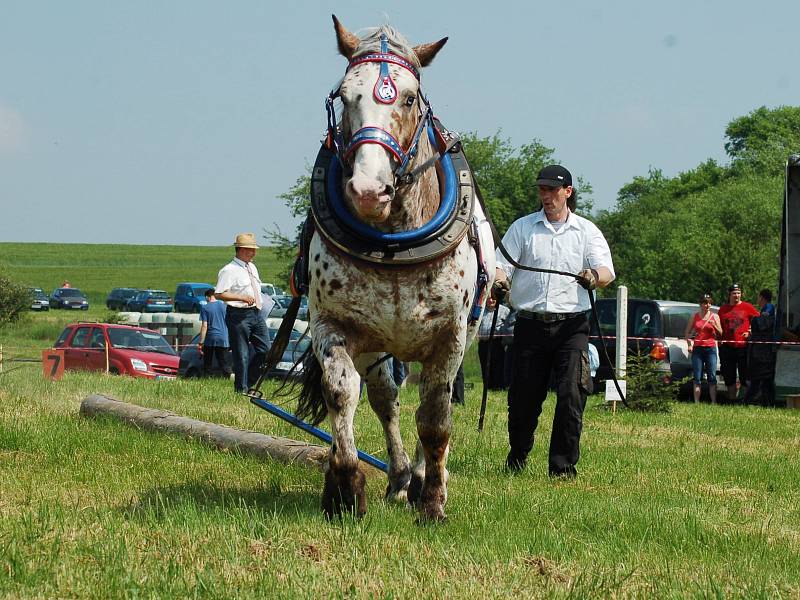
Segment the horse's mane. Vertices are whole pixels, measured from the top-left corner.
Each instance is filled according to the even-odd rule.
[[[380,37],[382,33],[386,34],[388,40],[389,52],[403,57],[410,61],[415,67],[419,68],[420,66],[418,58],[411,45],[404,36],[390,25],[383,25],[379,27],[365,29],[359,32],[359,37],[361,41],[355,53],[356,56],[364,53],[380,51]]]

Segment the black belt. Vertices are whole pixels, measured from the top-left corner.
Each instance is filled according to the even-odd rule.
[[[248,307],[240,307],[230,306],[230,305],[226,307],[226,310],[240,311],[261,310],[254,306]]]
[[[584,311],[569,313],[534,312],[523,310],[519,310],[517,313],[517,318],[529,319],[549,323],[567,320],[578,317],[585,317],[589,311]]]

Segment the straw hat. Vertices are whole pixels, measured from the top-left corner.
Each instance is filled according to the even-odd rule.
[[[258,249],[259,247],[256,242],[255,234],[251,233],[241,233],[236,236],[234,244],[235,248],[247,248]]]

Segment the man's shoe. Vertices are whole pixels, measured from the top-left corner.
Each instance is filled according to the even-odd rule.
[[[526,458],[522,458],[509,454],[506,460],[505,464],[505,468],[507,472],[514,474],[521,472],[525,468],[526,464]]]

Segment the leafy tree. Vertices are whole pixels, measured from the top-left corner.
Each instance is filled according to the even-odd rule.
[[[800,107],[782,106],[771,110],[763,106],[744,116],[733,120],[727,127],[725,133],[726,138],[725,149],[732,160],[733,169],[753,169],[764,175],[781,175],[788,154],[797,152],[800,147]]]
[[[784,165],[787,155],[800,146],[800,109],[783,107],[772,111],[762,108],[728,125],[726,149],[733,159],[728,167],[709,160],[673,178],[666,178],[660,170],[651,168],[647,176],[638,176],[621,188],[615,210],[601,213],[597,220],[610,244],[618,276],[614,285],[626,284],[632,296],[694,301],[704,292],[711,292],[719,304],[727,300],[727,287],[734,281],[743,285],[747,299],[754,300],[756,291],[764,287],[775,289],[778,280],[780,233]]]
[[[16,282],[6,275],[0,272],[0,327],[17,320],[27,311],[31,304],[32,298],[26,287]]]

